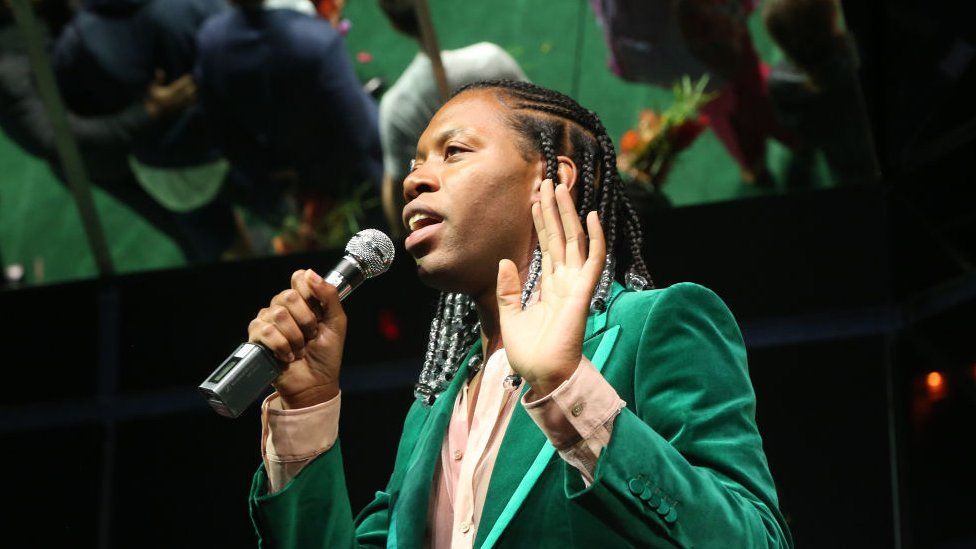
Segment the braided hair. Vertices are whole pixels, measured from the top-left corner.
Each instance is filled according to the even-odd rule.
[[[625,266],[623,280],[628,288],[639,290],[654,287],[642,254],[643,238],[637,215],[624,190],[616,166],[616,153],[612,142],[598,116],[566,95],[530,83],[504,80],[474,82],[455,91],[453,97],[470,90],[496,90],[503,104],[509,108],[508,122],[519,135],[519,151],[529,161],[541,156],[545,162],[545,177],[558,184],[558,155],[569,156],[578,168],[580,178],[577,193],[578,214],[585,231],[585,216],[589,211],[596,210],[604,230],[608,252],[605,265],[591,302],[591,310],[604,310],[616,272],[617,262]],[[431,328],[425,362],[414,395],[429,406],[451,382],[464,355],[477,339],[480,329],[473,301],[464,294],[443,292]],[[521,294],[524,307],[537,281],[541,263],[541,253],[537,248],[531,261],[529,277]],[[481,356],[474,356],[470,361],[480,364]]]

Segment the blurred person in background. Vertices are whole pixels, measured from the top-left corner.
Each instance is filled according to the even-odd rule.
[[[743,183],[764,185],[771,183],[766,166],[766,142],[772,137],[789,146],[794,146],[795,138],[778,123],[767,87],[768,68],[759,59],[748,30],[747,17],[756,8],[757,0],[590,0],[603,29],[611,57],[609,61],[611,70],[625,80],[648,83],[669,89],[681,76],[688,75],[695,81],[707,72],[711,89],[719,94],[700,111],[708,117],[711,127],[726,149],[738,164]]]
[[[187,255],[192,255],[193,246],[187,233],[181,230],[173,214],[154,201],[135,181],[129,167],[128,154],[134,141],[170,123],[193,104],[196,88],[190,76],[185,75],[168,84],[163,83],[161,74],[157,74],[156,81],[150,84],[140,97],[116,112],[99,116],[81,116],[71,111],[66,112],[68,127],[78,146],[88,174],[93,183],[133,210],[175,241]],[[38,91],[23,35],[5,4],[0,4],[0,127],[9,138],[26,152],[47,162],[55,176],[63,182],[64,174],[56,149],[54,126]],[[39,33],[45,43],[59,26],[58,16],[62,13],[57,2],[37,5]]]
[[[858,58],[854,41],[843,25],[841,8],[836,0],[769,0],[763,5],[762,17],[770,35],[788,57],[773,67],[769,80],[770,92],[782,123],[803,139],[803,145],[821,150],[832,172],[841,183],[874,182],[880,175],[870,128],[858,78]]]
[[[410,162],[415,156],[417,141],[430,120],[442,104],[430,58],[421,39],[420,28],[412,0],[379,0],[380,7],[396,30],[418,42],[420,50],[395,83],[384,95],[380,102],[379,112],[380,134],[383,150],[383,209],[389,225],[395,233],[403,232],[400,217],[403,206],[402,183],[408,172]],[[481,42],[467,47],[439,52],[445,69],[449,90],[482,80],[505,80],[528,81],[517,62],[503,49],[494,43]]]
[[[340,32],[328,21],[316,15],[315,5],[306,0],[236,0],[233,9],[210,19],[199,32],[199,52],[195,75],[200,91],[200,100],[226,157],[263,191],[268,201],[279,201],[294,189],[302,203],[303,227],[310,228],[301,234],[299,249],[318,247],[317,236],[311,229],[335,206],[357,192],[378,197],[382,171],[376,104],[361,88]],[[276,239],[276,248],[282,252],[290,250]],[[340,14],[333,12],[332,22],[338,23]]]
[[[83,116],[101,116],[117,112],[139,99],[161,70],[165,82],[174,81],[191,72],[196,58],[196,31],[207,18],[228,8],[223,0],[84,0],[57,40],[52,60],[60,88],[68,108]],[[212,260],[220,257],[241,239],[229,196],[246,183],[229,170],[209,131],[201,110],[195,104],[170,120],[139,136],[132,145],[129,164],[138,182],[158,203],[174,213],[193,244],[192,260]]]

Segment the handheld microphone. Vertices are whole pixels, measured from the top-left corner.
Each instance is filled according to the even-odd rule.
[[[264,390],[280,373],[280,367],[272,352],[262,344],[245,342],[220,364],[204,382],[200,384],[199,389],[217,413],[230,418],[236,418],[261,395]],[[365,229],[353,236],[345,247],[346,254],[323,279],[337,289],[339,299],[343,300],[364,281],[386,272],[392,263],[395,250],[392,242],[387,235],[377,229]]]

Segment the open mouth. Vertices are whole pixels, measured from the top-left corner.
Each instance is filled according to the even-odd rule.
[[[443,219],[424,213],[417,213],[410,217],[408,224],[410,231],[416,231],[423,228],[440,223]]]

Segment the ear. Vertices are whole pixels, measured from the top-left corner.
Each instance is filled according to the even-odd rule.
[[[559,183],[565,186],[574,197],[575,195],[575,189],[579,174],[576,166],[573,160],[567,156],[558,156],[557,159],[558,164],[557,169],[557,176]]]
[[[564,185],[574,198],[576,197],[576,184],[578,181],[579,173],[573,160],[567,156],[557,156],[557,175],[558,183]],[[545,176],[545,160],[539,162],[539,176],[534,180],[532,199],[534,201],[540,200],[541,184]]]

